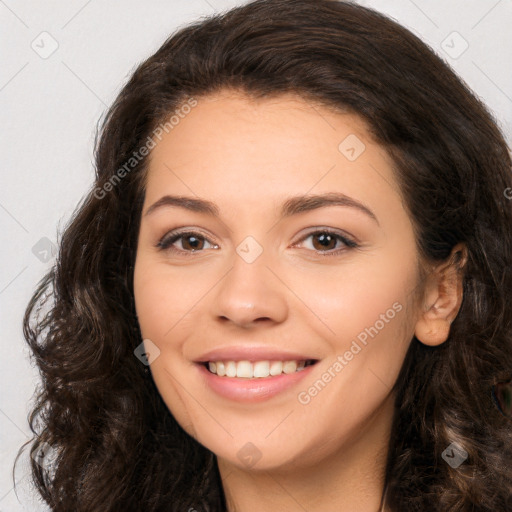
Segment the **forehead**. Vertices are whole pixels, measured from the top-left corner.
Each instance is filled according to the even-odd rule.
[[[291,94],[256,100],[238,92],[224,91],[213,95],[198,98],[196,106],[192,108],[158,141],[150,156],[146,195],[153,201],[167,189],[180,193],[213,196],[220,201],[250,204],[280,196],[335,190],[354,195],[376,196],[397,192],[390,157],[372,138],[364,121],[355,114],[338,112]]]
[[[176,124],[169,129],[152,153],[154,159],[172,148],[176,160],[182,151],[192,150],[199,156],[205,153],[218,153],[223,152],[225,156],[238,154],[241,158],[251,153],[251,148],[256,152],[264,145],[269,150],[262,155],[274,160],[278,158],[282,150],[291,150],[298,156],[323,151],[328,155],[338,151],[340,138],[351,134],[370,143],[370,134],[364,121],[356,114],[336,112],[324,106],[291,94],[282,94],[271,98],[257,99],[235,91],[223,91],[212,95],[202,97],[197,100],[196,105],[178,118],[174,116]]]

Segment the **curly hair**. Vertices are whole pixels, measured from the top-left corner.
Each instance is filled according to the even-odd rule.
[[[57,263],[39,284],[24,314],[24,334],[43,378],[29,422],[34,433],[30,454],[50,445],[53,459],[45,465],[32,461],[32,476],[44,501],[56,512],[159,511],[226,511],[226,503],[215,455],[183,430],[163,402],[147,368],[133,355],[141,339],[133,298],[133,273],[148,157],[126,166],[159,125],[188,100],[230,87],[254,98],[267,98],[290,92],[338,111],[355,113],[368,122],[372,135],[392,158],[396,179],[415,230],[418,252],[428,262],[446,261],[457,242],[466,244],[468,258],[464,270],[462,304],[445,343],[429,348],[413,337],[396,384],[396,401],[385,477],[386,505],[392,511],[492,512],[512,510],[512,421],[495,404],[493,389],[512,377],[512,314],[505,295],[512,289],[512,203],[503,192],[512,189],[510,152],[494,118],[449,66],[416,36],[382,14],[358,5],[334,0],[258,0],[181,28],[134,71],[101,123],[95,145],[96,179],[60,238]],[[441,459],[442,451],[454,442],[469,454],[465,463],[455,469]]]

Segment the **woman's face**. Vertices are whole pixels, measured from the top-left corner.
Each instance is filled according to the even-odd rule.
[[[258,101],[236,93],[224,92],[202,98],[152,149],[139,236],[134,281],[136,308],[155,383],[170,411],[185,430],[227,464],[264,469],[309,466],[340,452],[349,458],[389,437],[393,406],[392,390],[414,331],[416,315],[415,295],[419,277],[417,254],[412,225],[399,196],[389,157],[371,138],[361,119],[352,114],[339,114],[289,95]],[[210,373],[208,361],[219,374]]]

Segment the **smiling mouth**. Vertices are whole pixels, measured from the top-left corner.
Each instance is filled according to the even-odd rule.
[[[212,361],[200,363],[212,373],[220,377],[231,378],[235,377],[249,379],[265,378],[277,376],[284,374],[290,374],[302,371],[307,367],[316,364],[319,360],[311,359],[306,360],[300,360],[272,361],[266,360],[251,362],[247,360],[235,361]]]

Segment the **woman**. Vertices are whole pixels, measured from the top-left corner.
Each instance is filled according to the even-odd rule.
[[[325,0],[260,0],[181,29],[137,69],[106,116],[97,148],[97,180],[62,237],[58,264],[40,285],[25,314],[25,334],[41,370],[44,386],[31,419],[36,438],[32,448],[34,477],[42,496],[54,511],[170,510],[249,511],[287,510],[428,511],[504,511],[512,508],[512,424],[504,399],[512,371],[511,315],[505,292],[511,289],[512,227],[510,156],[504,139],[486,109],[443,62],[409,31],[374,11],[348,3]],[[55,298],[43,319],[34,314],[46,291]]]

